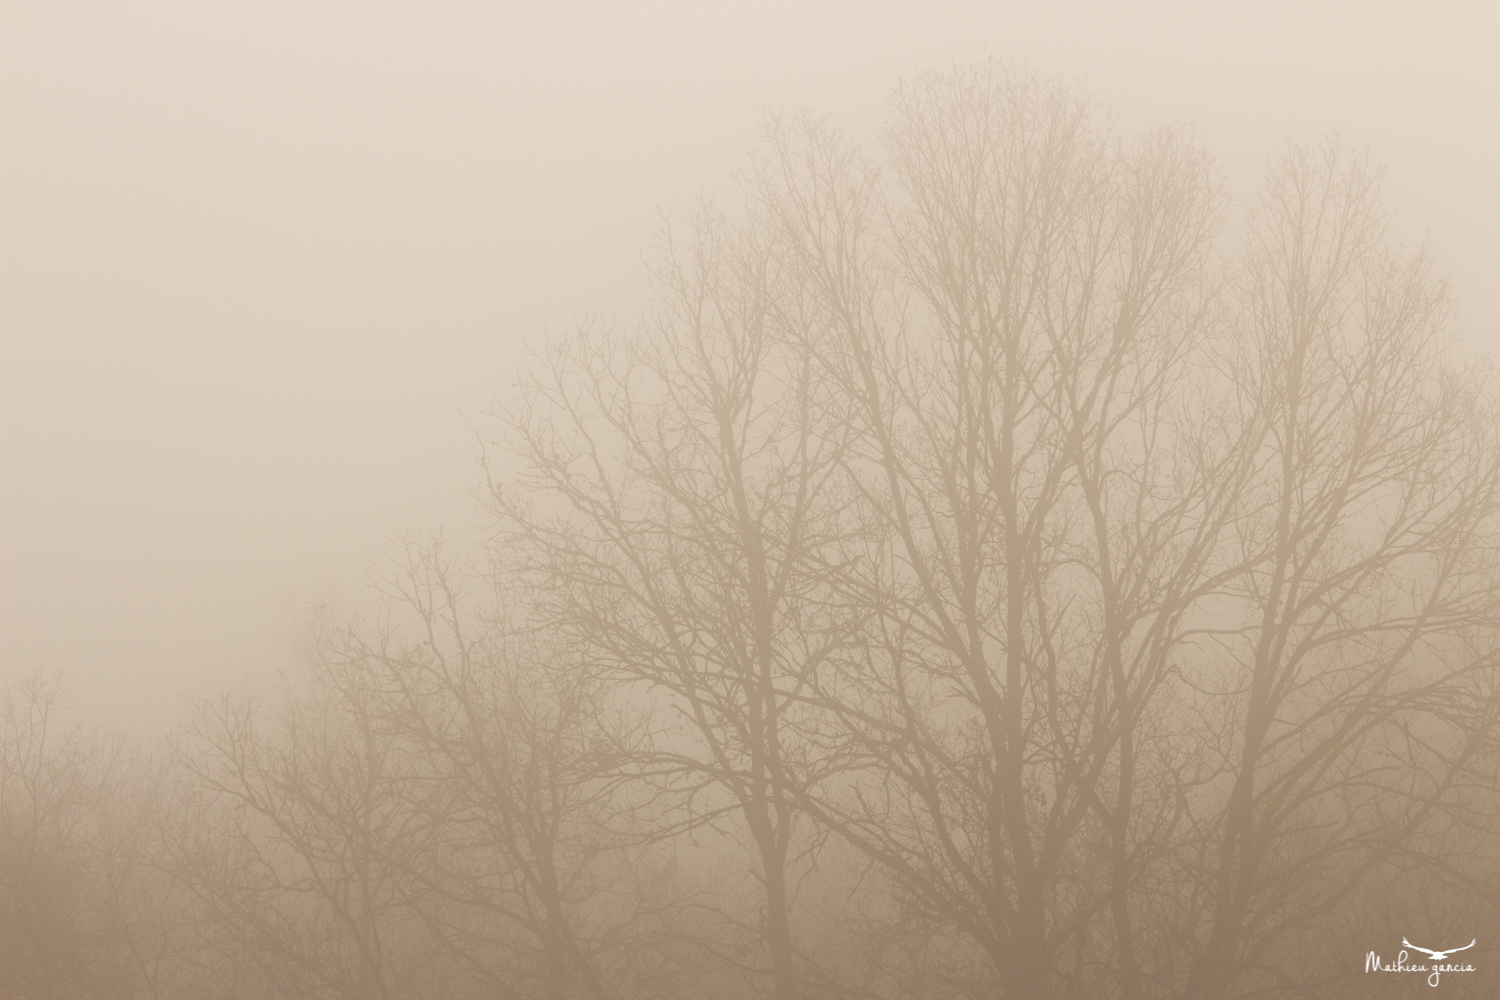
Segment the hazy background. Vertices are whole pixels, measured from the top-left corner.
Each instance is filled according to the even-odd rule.
[[[446,525],[455,538],[472,537],[475,439],[466,425],[507,389],[527,344],[591,311],[628,322],[644,300],[641,252],[659,208],[713,191],[734,199],[732,175],[758,145],[758,110],[798,101],[872,139],[896,77],[989,52],[1085,80],[1133,126],[1196,120],[1238,195],[1250,193],[1284,136],[1313,140],[1334,127],[1389,168],[1386,195],[1409,242],[1429,234],[1441,270],[1454,280],[1459,324],[1474,350],[1500,348],[1500,69],[1500,17],[1491,4],[931,4],[583,5],[255,3],[0,3],[0,673],[59,668],[72,680],[71,704],[99,721],[155,728],[173,718],[183,695],[276,670],[288,605],[358,588],[393,527]]]

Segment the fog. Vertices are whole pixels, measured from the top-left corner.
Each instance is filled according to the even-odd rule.
[[[0,12],[0,566],[0,1000],[1223,1000],[1496,995],[1500,965],[1500,375],[1500,264],[1495,13],[1325,5],[1021,7],[515,8],[485,5],[35,5]]]
[[[0,16],[0,451],[4,537],[0,629],[6,677],[59,669],[70,681],[69,703],[99,720],[161,729],[177,717],[183,697],[279,668],[289,607],[341,593],[355,601],[392,528],[442,526],[464,538],[476,522],[473,421],[510,388],[525,349],[590,313],[631,325],[645,299],[642,253],[661,209],[710,196],[735,201],[763,110],[802,104],[873,142],[889,90],[901,76],[991,54],[1083,81],[1132,126],[1194,121],[1238,197],[1252,192],[1284,137],[1314,141],[1333,128],[1388,169],[1385,193],[1405,240],[1430,238],[1439,269],[1455,286],[1456,323],[1474,349],[1491,350],[1500,324],[1500,134],[1491,124],[1500,81],[1492,47],[1500,21],[1490,5],[1277,5],[1129,4],[762,5],[741,9],[680,5],[158,4],[7,4]]]

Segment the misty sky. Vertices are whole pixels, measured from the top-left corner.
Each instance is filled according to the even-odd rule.
[[[1454,281],[1458,323],[1473,351],[1500,349],[1500,59],[1500,15],[1491,4],[721,4],[576,5],[256,3],[3,3],[0,20],[0,673],[63,670],[79,709],[113,723],[165,724],[185,696],[279,669],[288,606],[358,588],[392,528],[446,525],[454,539],[473,538],[476,440],[467,425],[508,389],[527,346],[593,312],[628,324],[644,300],[641,253],[660,208],[714,192],[733,202],[733,175],[757,146],[759,109],[799,102],[873,141],[888,90],[900,75],[991,54],[1085,81],[1133,127],[1195,120],[1238,197],[1250,193],[1284,137],[1315,141],[1332,128],[1389,167],[1385,196],[1408,243],[1429,235],[1440,270]]]

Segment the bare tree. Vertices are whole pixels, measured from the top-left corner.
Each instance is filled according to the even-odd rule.
[[[237,995],[236,978],[255,976],[269,995],[358,998],[444,995],[438,947],[412,909],[406,858],[433,848],[433,832],[409,804],[420,794],[408,747],[378,713],[376,695],[367,686],[339,697],[325,687],[289,701],[269,733],[252,703],[231,697],[203,707],[201,720],[181,739],[179,757],[183,777],[197,791],[168,840],[166,862],[194,895],[226,973],[220,977],[230,995]]]
[[[96,771],[103,748],[78,729],[63,729],[57,708],[62,685],[37,675],[5,691],[3,740],[0,744],[0,794],[0,939],[4,953],[0,976],[6,993],[22,997],[85,997],[94,993],[99,959],[115,957],[95,948],[95,911],[88,875],[92,840],[88,819],[97,791]]]
[[[834,763],[813,753],[802,732],[803,696],[814,675],[846,640],[845,612],[819,600],[821,548],[840,529],[829,482],[838,470],[839,430],[824,420],[827,389],[819,347],[782,298],[783,276],[763,228],[735,228],[706,211],[695,220],[687,246],[666,240],[657,277],[662,296],[659,312],[642,335],[625,337],[593,330],[557,346],[544,374],[530,382],[528,402],[508,416],[524,466],[519,486],[493,490],[503,546],[524,582],[537,621],[678,722],[640,765],[685,792],[694,824],[732,815],[740,821],[758,864],[760,916],[734,919],[764,949],[776,997],[789,1000],[813,971],[798,955],[792,908],[794,863],[804,841],[794,787],[813,783]],[[724,955],[754,978],[759,961]]]
[[[183,916],[181,901],[154,864],[158,816],[155,789],[162,763],[118,738],[64,723],[60,705],[64,689],[61,681],[37,674],[6,690],[0,716],[0,995],[28,998],[161,997],[178,988],[182,964],[173,939]]]
[[[1210,873],[1192,884],[1185,941],[1192,960],[1182,995],[1218,999],[1252,969],[1297,979],[1272,953],[1339,907],[1382,860],[1418,851],[1417,833],[1434,814],[1459,805],[1465,787],[1490,783],[1495,720],[1495,536],[1500,470],[1487,374],[1446,366],[1441,337],[1447,290],[1431,279],[1425,254],[1403,258],[1386,249],[1376,178],[1361,159],[1330,145],[1317,152],[1292,147],[1275,165],[1249,231],[1225,389],[1240,425],[1252,429],[1256,466],[1233,541],[1235,556],[1249,567],[1226,584],[1215,615],[1200,622],[1201,654],[1183,681],[1196,689],[1195,710],[1209,719],[1196,748],[1199,790],[1189,796],[1194,834],[1183,843],[1193,870]]]
[[[424,898],[416,906],[451,953],[462,957],[490,987],[512,993],[536,982],[541,996],[616,997],[614,981],[636,959],[623,947],[640,899],[631,891],[637,814],[650,803],[625,788],[629,775],[619,765],[638,743],[639,721],[613,712],[591,672],[550,647],[543,637],[517,627],[503,601],[466,608],[462,575],[434,540],[405,543],[402,569],[381,584],[391,603],[379,628],[347,627],[323,631],[313,649],[325,675],[352,692],[369,685],[381,691],[380,713],[420,758],[422,822],[435,832],[424,850],[403,863]],[[401,612],[415,627],[400,628]]]
[[[1049,996],[1062,944],[1105,908],[1117,909],[1117,946],[1130,968],[1128,818],[1136,811],[1134,728],[1166,672],[1179,621],[1197,597],[1241,469],[1234,456],[1185,430],[1176,393],[1191,385],[1215,316],[1206,263],[1221,204],[1205,157],[1181,135],[1163,132],[1129,147],[1100,125],[1088,100],[1064,86],[992,66],[927,77],[897,93],[889,139],[901,191],[893,203],[836,136],[809,124],[776,135],[776,169],[764,182],[819,323],[831,329],[857,444],[844,461],[866,528],[840,563],[839,584],[849,602],[875,612],[864,650],[827,701],[868,758],[868,780],[818,815],[888,869],[905,895],[933,918],[963,929],[1009,996]],[[1077,867],[1093,821],[1108,829],[1113,874],[1101,879]]]

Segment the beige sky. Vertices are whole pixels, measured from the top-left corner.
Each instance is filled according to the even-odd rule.
[[[1133,126],[1196,120],[1237,196],[1253,192],[1263,164],[1285,137],[1314,140],[1333,128],[1389,167],[1386,193],[1404,239],[1430,238],[1441,270],[1454,280],[1459,322],[1475,350],[1500,348],[1500,18],[1493,3],[702,4],[214,3],[7,3],[0,4],[0,673],[60,668],[72,683],[71,703],[98,720],[157,727],[175,716],[183,696],[276,671],[285,599],[356,588],[397,524],[473,535],[474,440],[465,424],[508,388],[525,345],[589,312],[629,319],[643,301],[641,251],[659,208],[716,191],[733,198],[732,174],[756,146],[758,110],[798,101],[870,136],[897,76],[991,52],[1086,81]]]

